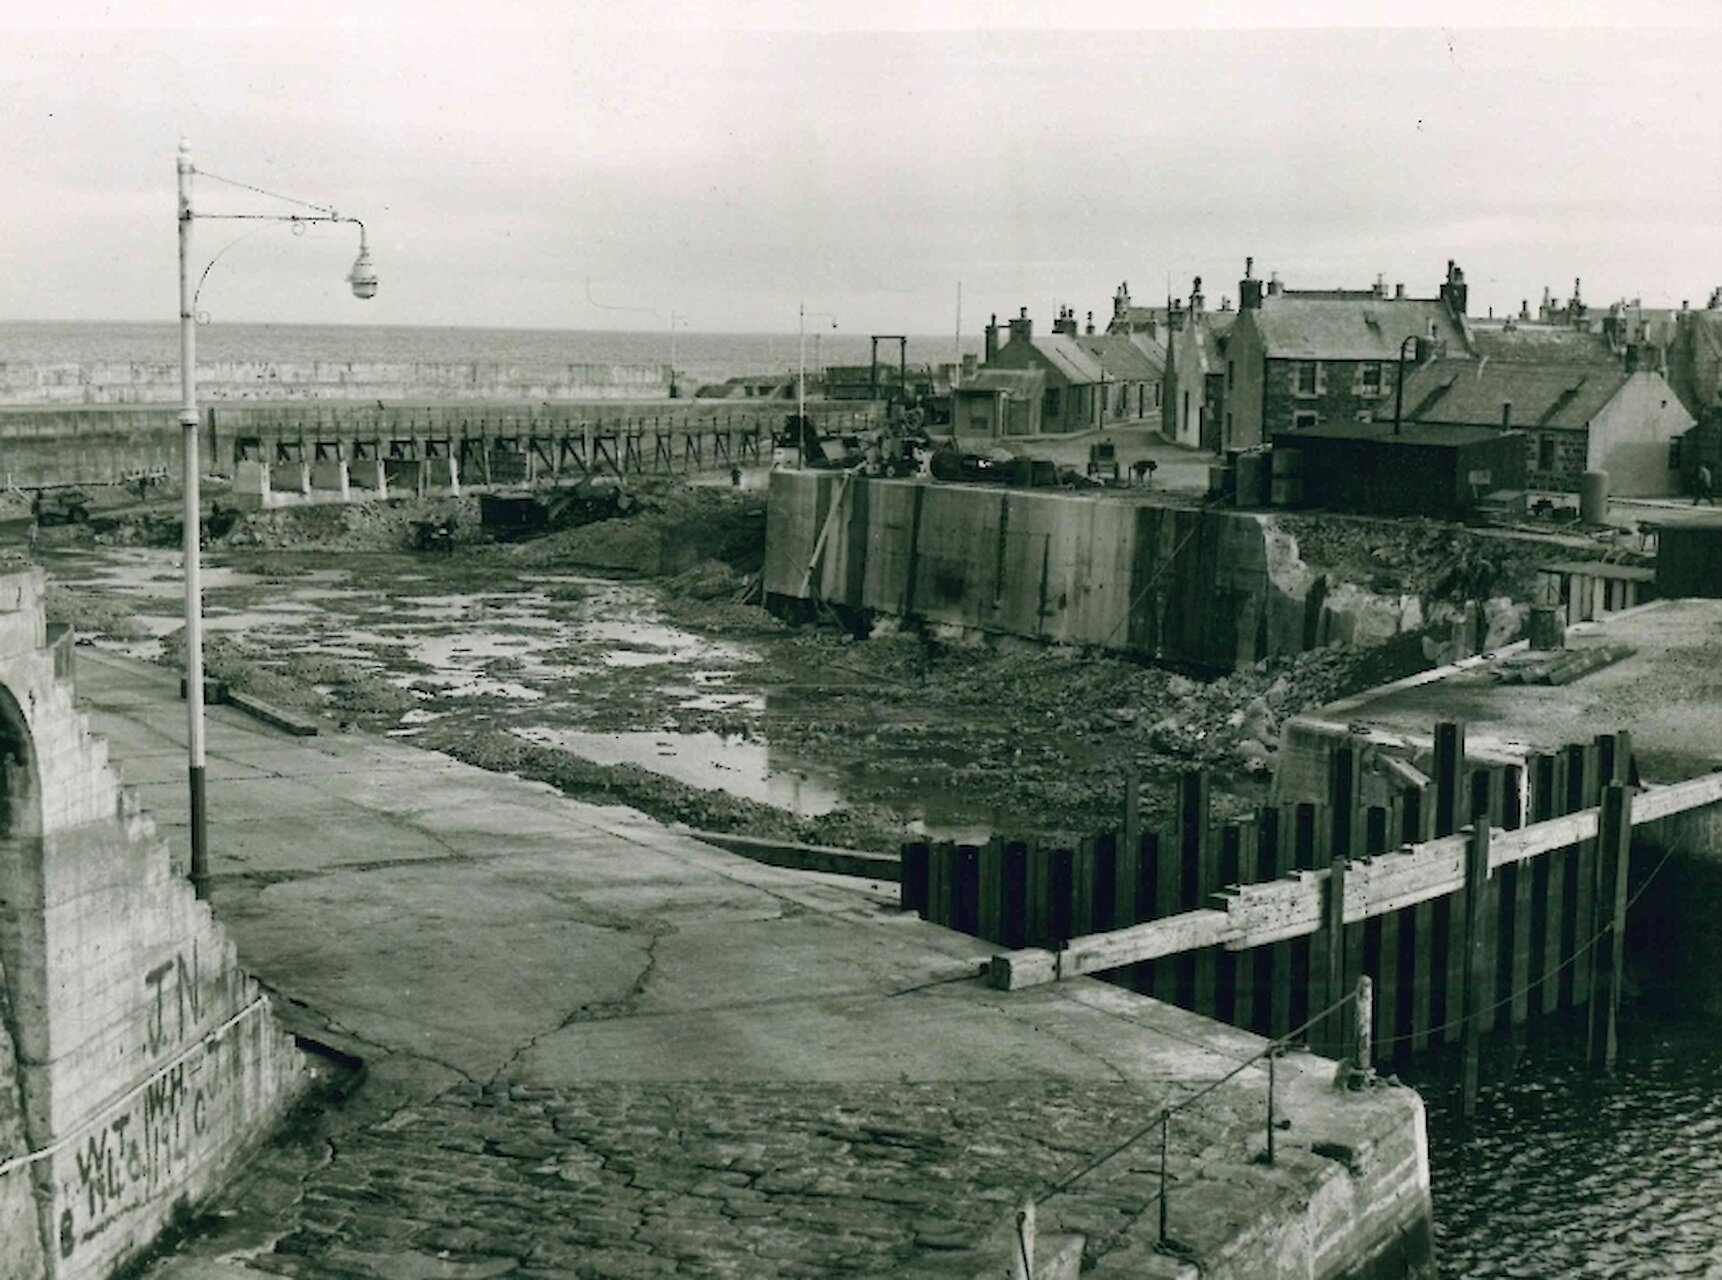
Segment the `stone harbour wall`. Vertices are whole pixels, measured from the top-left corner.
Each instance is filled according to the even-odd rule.
[[[668,396],[671,383],[669,366],[596,364],[530,365],[488,362],[415,363],[219,361],[198,364],[198,394],[201,404],[258,401],[373,401],[421,398],[498,399],[537,403],[545,400]],[[0,361],[0,405],[46,406],[178,404],[181,394],[178,364],[139,363],[45,364]]]
[[[21,1193],[33,1199],[39,1265],[30,1261],[28,1241],[10,1240],[22,1252],[5,1271],[21,1280],[97,1280],[147,1249],[176,1211],[211,1194],[239,1157],[272,1129],[305,1080],[302,1062],[253,980],[240,969],[233,946],[117,775],[45,643],[39,571],[0,578],[0,760],[4,760],[4,831],[0,833],[0,944],[12,1046],[0,1045],[0,1145],[14,1161],[0,1180],[0,1222]],[[21,1124],[8,1133],[4,1085],[8,1067],[15,1079]]]

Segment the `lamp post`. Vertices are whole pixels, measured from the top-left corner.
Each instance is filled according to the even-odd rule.
[[[1393,435],[1397,437],[1400,433],[1403,402],[1403,386],[1404,380],[1403,371],[1407,346],[1412,346],[1420,340],[1415,334],[1405,336],[1400,345],[1396,363],[1395,410]]]
[[[832,330],[837,327],[835,318],[831,313],[819,312],[808,313],[803,300],[798,306],[798,347],[797,406],[797,453],[798,465],[805,464],[805,449],[804,440],[805,424],[806,322],[810,313],[817,319],[829,319]]]
[[[191,278],[192,224],[195,218],[293,223],[350,222],[360,227],[360,250],[347,278],[356,297],[367,300],[375,295],[378,283],[361,220],[339,216],[333,209],[308,205],[315,215],[217,214],[195,212],[192,202],[193,177],[199,172],[192,161],[189,143],[182,138],[177,153],[180,332],[182,407],[179,418],[183,433],[185,639],[185,693],[188,710],[188,783],[189,787],[190,877],[198,898],[207,898],[209,876],[205,779],[206,762],[202,630],[200,542],[200,419],[196,391],[196,300],[202,284],[220,253],[206,265],[196,287]],[[248,185],[206,174],[215,180],[242,187]]]
[[[689,317],[672,309],[670,313],[669,325],[670,329],[669,340],[670,388],[671,398],[677,398],[677,386],[675,369],[677,346],[677,328],[686,326]]]

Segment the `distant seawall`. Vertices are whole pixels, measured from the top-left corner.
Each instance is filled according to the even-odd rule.
[[[438,363],[222,361],[198,365],[198,396],[201,403],[309,401],[360,402],[419,400],[547,401],[605,399],[652,399],[670,395],[671,367],[657,364],[528,364],[489,362],[442,362]],[[56,364],[0,362],[0,407],[172,405],[180,400],[180,373],[178,364],[129,362]]]

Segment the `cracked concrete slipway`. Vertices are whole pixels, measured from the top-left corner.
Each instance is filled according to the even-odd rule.
[[[1221,1076],[1260,1045],[1255,1038],[1085,979],[1027,992],[995,993],[975,977],[987,947],[898,912],[894,886],[767,868],[699,843],[627,809],[577,803],[540,784],[487,773],[392,740],[340,733],[292,740],[223,706],[210,709],[209,795],[214,908],[290,1028],[363,1059],[365,1079],[274,1143],[177,1248],[148,1271],[157,1280],[254,1280],[259,1275],[475,1280],[493,1277],[963,1275],[991,1265],[1014,1206],[1149,1126],[1160,1104]],[[1248,1070],[1181,1117],[1170,1133],[1173,1178],[1202,1188],[1170,1215],[1183,1259],[1153,1248],[1159,1144],[1136,1141],[1041,1205],[1042,1227],[1083,1233],[1094,1275],[1177,1276],[1191,1255],[1220,1256],[1279,1213],[1292,1220],[1340,1174],[1333,1153],[1421,1129],[1417,1101],[1406,1089],[1345,1096],[1325,1087],[1331,1064],[1305,1057],[1281,1066],[1281,1111],[1291,1119],[1274,1169],[1252,1163],[1262,1141],[1263,1072]],[[81,650],[79,697],[170,844],[185,845],[184,713],[171,672]]]

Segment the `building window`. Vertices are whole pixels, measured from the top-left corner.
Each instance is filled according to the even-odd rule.
[[[1182,430],[1187,429],[1190,415],[1190,393],[1187,389],[1183,394],[1183,399],[1180,429]]]
[[[1302,361],[1297,364],[1296,379],[1296,392],[1301,395],[1315,395],[1317,390],[1317,361]]]
[[[1050,422],[1056,422],[1061,418],[1062,404],[1061,388],[1055,387],[1049,387],[1045,390],[1043,402],[1043,416]]]
[[[1555,467],[1555,440],[1551,435],[1539,436],[1537,447],[1537,470],[1550,473]]]
[[[1314,427],[1318,422],[1318,416],[1315,412],[1307,411],[1298,411],[1293,414],[1293,428],[1299,430]]]
[[[1361,382],[1363,395],[1379,395],[1382,390],[1382,365],[1378,362],[1364,362],[1361,367]]]
[[[1227,360],[1226,384],[1228,391],[1235,386],[1235,365],[1233,360]]]

